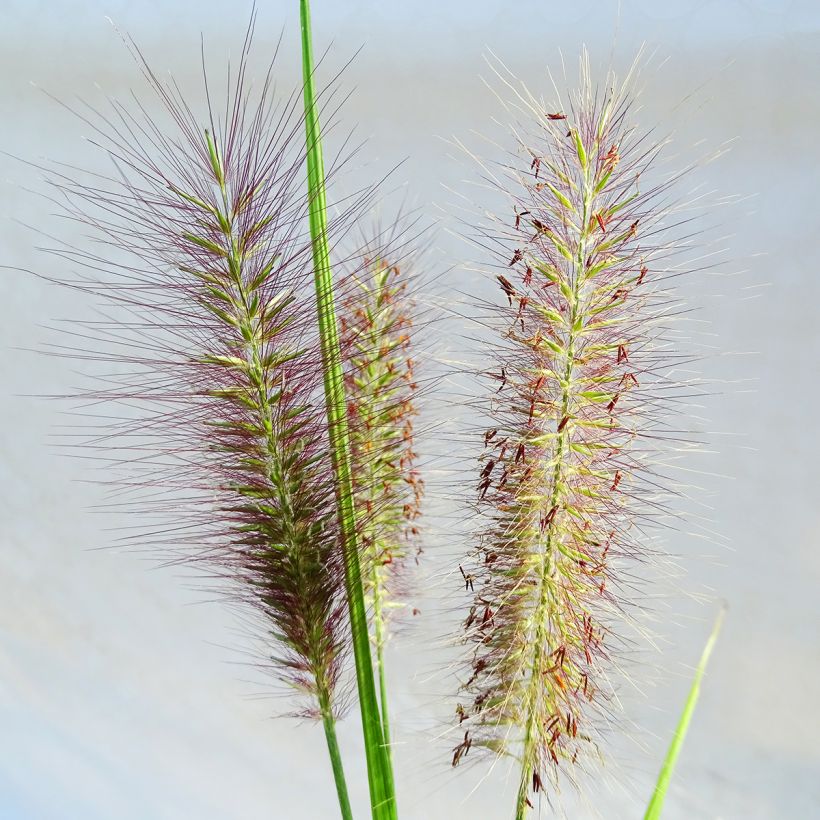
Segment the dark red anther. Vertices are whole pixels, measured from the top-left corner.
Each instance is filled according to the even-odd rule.
[[[557,513],[558,509],[558,505],[554,505],[547,514],[542,516],[540,520],[540,527],[542,533],[547,527],[551,525]]]
[[[503,275],[499,275],[496,277],[500,284],[502,289],[507,297],[511,307],[513,298],[516,294],[515,289],[511,283]]]
[[[518,212],[516,208],[515,213],[515,228],[517,231],[520,227],[520,218],[523,216],[531,214],[526,210]]]
[[[469,629],[475,621],[476,610],[474,605],[470,610],[467,618],[464,625],[465,629]]]
[[[502,475],[497,486],[497,491],[502,491],[507,482],[509,477],[509,472],[507,467],[505,467],[502,473]]]
[[[607,153],[604,158],[604,166],[613,166],[619,159],[619,157],[616,144],[613,144],[609,149]]]
[[[457,766],[462,757],[466,755],[471,746],[471,741],[469,737],[469,732],[465,731],[464,740],[455,748],[453,756],[452,765]]]

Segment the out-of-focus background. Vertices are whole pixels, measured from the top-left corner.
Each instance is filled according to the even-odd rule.
[[[694,279],[687,294],[702,306],[700,344],[710,348],[699,370],[713,387],[686,428],[706,432],[707,454],[692,458],[691,524],[670,533],[665,544],[689,575],[662,586],[655,628],[664,639],[631,672],[641,692],[626,692],[627,732],[614,740],[615,756],[579,799],[570,792],[557,801],[569,818],[640,818],[717,603],[725,598],[730,610],[667,804],[668,820],[820,817],[820,644],[818,637],[820,562],[820,436],[817,431],[820,293],[817,134],[820,129],[820,5],[813,0],[649,0],[546,2],[522,0],[378,3],[314,1],[316,49],[329,48],[326,79],[363,45],[341,82],[354,94],[340,117],[342,127],[370,140],[366,156],[383,171],[406,159],[391,178],[438,227],[430,262],[439,272],[430,300],[479,288],[461,260],[478,258],[457,236],[448,187],[480,195],[460,182],[476,173],[445,140],[490,130],[499,105],[480,79],[491,75],[482,57],[491,49],[536,91],[551,96],[546,67],[575,81],[578,50],[586,43],[598,68],[611,62],[622,74],[642,42],[653,55],[639,118],[648,126],[674,121],[680,163],[704,157],[733,140],[729,153],[699,171],[708,191],[739,200],[713,214],[728,254],[712,275]],[[211,0],[125,3],[120,0],[3,0],[0,61],[0,245],[2,249],[0,347],[0,812],[1,820],[260,820],[334,817],[337,812],[320,728],[271,718],[283,705],[269,697],[265,678],[236,653],[237,621],[221,604],[209,602],[175,569],[157,569],[154,556],[107,548],[128,522],[90,513],[103,497],[80,461],[60,454],[61,406],[33,396],[69,392],[81,382],[81,365],[28,352],[55,339],[48,325],[83,313],[82,301],[16,268],[60,276],[59,261],[34,249],[60,228],[49,204],[26,190],[43,190],[38,175],[17,160],[94,161],[82,139],[88,130],[39,89],[67,102],[126,96],[143,82],[106,16],[134,37],[157,72],[171,71],[193,96],[199,92],[199,40],[202,33],[212,71],[238,50],[251,4],[217,4]],[[443,495],[433,501],[420,616],[393,641],[390,655],[400,807],[405,820],[482,820],[509,816],[513,793],[501,767],[451,771],[443,732],[454,685],[443,635],[461,536],[446,530],[453,513]],[[263,56],[285,30],[278,77],[284,90],[298,83],[298,3],[260,2],[256,53]],[[354,802],[363,813],[367,795],[355,710],[341,727]],[[433,430],[420,445],[434,486],[448,487],[435,454],[443,449]],[[456,360],[463,328],[444,320],[432,347]]]

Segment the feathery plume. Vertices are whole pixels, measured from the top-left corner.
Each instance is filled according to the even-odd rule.
[[[677,228],[685,223],[664,196],[679,174],[647,186],[645,176],[661,148],[631,123],[629,82],[617,86],[611,75],[603,92],[591,86],[587,55],[583,55],[581,90],[567,107],[547,107],[502,75],[529,124],[514,160],[503,167],[504,178],[492,177],[511,202],[510,222],[499,220],[483,236],[498,249],[505,344],[496,357],[489,427],[476,488],[483,522],[474,562],[461,572],[471,603],[465,623],[467,644],[472,647],[469,676],[462,689],[470,701],[457,710],[464,736],[452,755],[455,766],[474,746],[513,756],[521,763],[516,817],[522,818],[549,777],[556,781],[594,743],[595,719],[608,700],[607,662],[618,637],[614,627],[623,605],[616,570],[622,558],[646,556],[635,517],[657,512],[656,477],[649,461],[652,440],[662,436],[663,403],[676,387],[666,376],[677,360],[664,346],[664,322],[675,304],[662,281],[669,276],[671,257],[686,244]]]
[[[260,612],[266,635],[265,650],[276,676],[306,698],[295,712],[333,722],[333,698],[348,645],[344,580],[325,414],[321,397],[322,375],[311,287],[311,240],[307,230],[308,198],[304,188],[305,141],[298,92],[279,102],[273,92],[273,62],[254,96],[245,77],[254,24],[252,19],[222,115],[215,112],[205,75],[207,115],[200,121],[173,82],[160,81],[131,40],[126,41],[172,128],[156,119],[141,102],[133,110],[114,101],[109,117],[97,112],[82,117],[116,168],[110,177],[95,174],[87,184],[59,174],[53,175],[66,215],[91,231],[97,250],[61,249],[60,255],[85,267],[84,275],[70,285],[107,300],[111,318],[90,328],[94,345],[71,354],[118,363],[104,387],[82,396],[129,409],[103,434],[109,446],[116,443],[138,505],[168,521],[155,539],[230,587],[233,596]],[[331,229],[346,224],[350,213],[345,211]]]
[[[420,546],[413,547],[419,532],[415,523],[419,515],[424,484],[415,465],[413,426],[417,411],[415,400],[417,389],[411,347],[413,303],[408,291],[408,259],[401,258],[402,265],[393,263],[401,249],[377,247],[371,242],[362,254],[360,268],[349,276],[341,302],[340,319],[352,461],[353,486],[365,595],[371,612],[370,625],[371,639],[375,648],[385,740],[389,744],[384,656],[389,610],[398,606],[396,583],[411,552],[420,553]]]

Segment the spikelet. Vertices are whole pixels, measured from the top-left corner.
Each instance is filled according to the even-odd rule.
[[[595,746],[596,719],[607,707],[609,655],[619,636],[611,631],[623,602],[618,594],[616,567],[626,556],[646,557],[635,520],[652,504],[655,493],[647,441],[658,435],[668,369],[677,362],[662,351],[663,317],[672,303],[660,282],[676,249],[675,208],[662,199],[674,177],[663,178],[656,187],[641,188],[660,147],[630,123],[630,92],[610,77],[604,92],[591,87],[586,56],[582,62],[582,89],[569,107],[546,108],[525,90],[499,75],[517,95],[516,105],[526,118],[518,151],[498,185],[509,196],[512,211],[483,234],[498,247],[504,340],[491,375],[495,385],[476,488],[482,518],[476,559],[460,571],[471,602],[465,624],[471,655],[458,711],[460,740],[452,757],[454,766],[475,746],[515,757],[521,765],[516,816],[522,817],[549,778],[558,786],[559,775]]]
[[[313,310],[310,237],[307,231],[308,204],[303,182],[304,134],[296,93],[281,103],[274,98],[272,64],[254,96],[247,90],[246,75],[252,23],[222,117],[217,117],[208,95],[206,117],[200,122],[174,84],[159,81],[132,43],[133,54],[163,111],[163,121],[153,118],[141,103],[133,110],[114,102],[113,114],[84,117],[117,170],[108,178],[96,174],[88,184],[55,175],[66,215],[91,232],[96,250],[63,250],[61,255],[84,266],[84,273],[70,285],[100,297],[113,317],[89,328],[94,344],[74,354],[117,364],[104,386],[83,396],[110,405],[109,416],[122,418],[103,431],[108,448],[119,447],[118,469],[140,512],[161,519],[154,541],[179,561],[191,563],[262,617],[266,663],[289,690],[302,695],[293,713],[328,718],[346,647],[344,579],[324,410],[321,400],[322,373]]]
[[[382,248],[372,241],[363,253],[360,267],[347,281],[340,311],[354,491],[365,593],[372,612],[371,635],[381,667],[389,610],[399,605],[396,584],[410,554],[419,554],[416,520],[419,516],[424,484],[416,467],[413,430],[417,409],[415,403],[417,388],[412,355],[413,303],[408,291],[410,261],[401,249],[393,247]]]

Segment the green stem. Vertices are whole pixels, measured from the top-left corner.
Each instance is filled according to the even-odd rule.
[[[385,662],[384,657],[384,648],[386,640],[382,609],[382,599],[381,588],[377,586],[374,590],[374,604],[373,609],[374,635],[376,647],[376,661],[379,684],[379,698],[381,711],[383,738],[388,757],[392,760],[392,751],[390,745],[390,736]]]
[[[308,186],[310,204],[309,219],[312,240],[317,307],[324,376],[324,384],[331,452],[335,476],[345,569],[345,579],[367,764],[373,820],[393,820],[397,817],[391,763],[385,746],[376,693],[361,572],[352,487],[348,428],[339,339],[333,295],[333,286],[328,244],[325,181],[317,107],[315,102],[309,0],[300,0]]]
[[[319,700],[326,740],[336,786],[341,815],[344,820],[352,820],[353,816],[348,793],[342,760],[336,733],[336,721],[329,703],[329,699],[326,694],[320,693]]]

